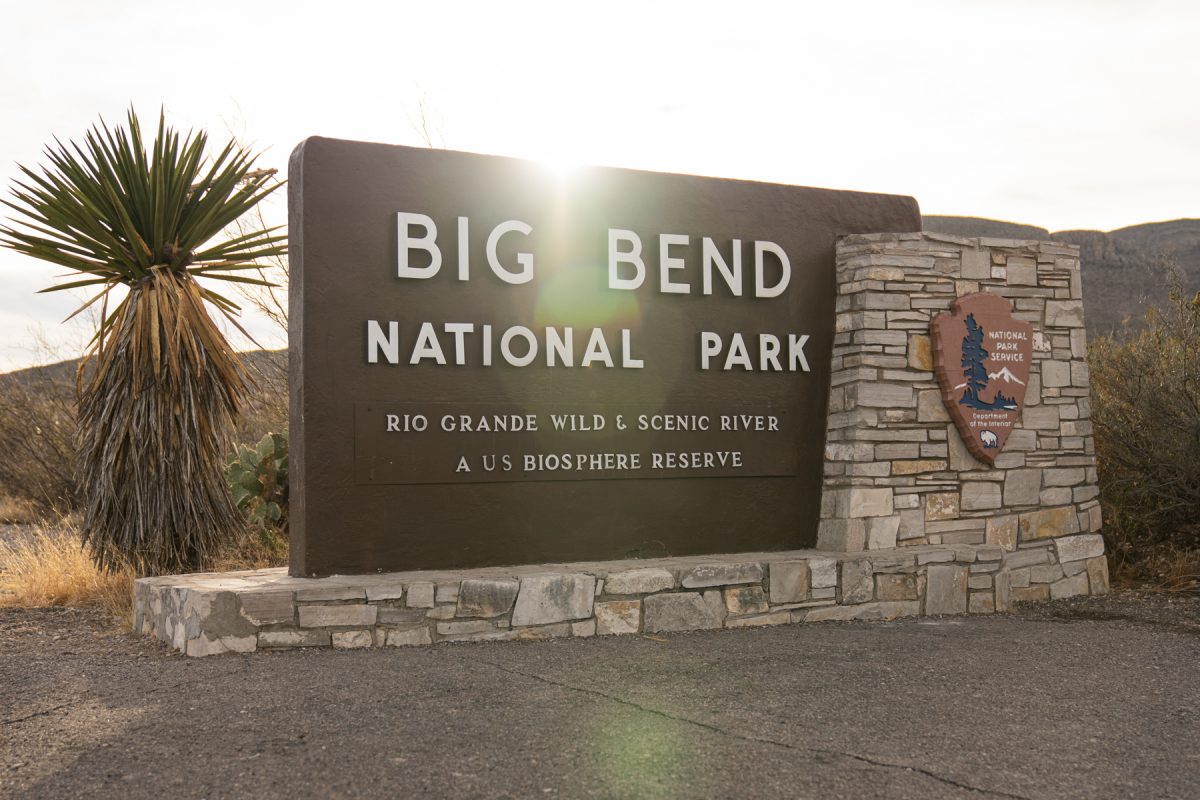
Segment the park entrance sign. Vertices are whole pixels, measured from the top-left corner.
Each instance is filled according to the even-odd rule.
[[[291,298],[290,302],[292,574],[297,576],[788,549],[813,545],[819,515],[835,309],[834,241],[840,233],[917,231],[920,213],[910,198],[598,168],[563,176],[528,161],[315,138],[296,148],[290,167]]]

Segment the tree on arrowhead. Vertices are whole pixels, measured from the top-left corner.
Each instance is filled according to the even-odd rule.
[[[967,334],[963,340],[961,365],[964,371],[964,377],[967,385],[961,403],[975,407],[987,407],[979,398],[979,393],[986,388],[989,380],[984,363],[990,355],[984,347],[984,330],[976,321],[973,314],[968,314],[965,320]]]

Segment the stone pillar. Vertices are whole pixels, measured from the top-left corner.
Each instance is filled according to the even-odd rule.
[[[1009,550],[1055,537],[1099,531],[1101,523],[1090,414],[1089,387],[1078,247],[1060,243],[960,237],[925,232],[909,234],[858,234],[841,237],[837,250],[837,325],[833,356],[819,548],[840,551],[876,550],[916,544],[997,544]],[[1014,316],[1034,325],[1033,361],[1024,407],[1016,427],[992,468],[971,456],[945,410],[933,369],[929,327],[932,316],[947,310],[956,297],[981,291],[997,293],[1014,302]]]

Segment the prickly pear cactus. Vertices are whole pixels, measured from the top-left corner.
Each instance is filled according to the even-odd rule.
[[[261,531],[287,531],[288,467],[288,439],[285,433],[267,433],[253,448],[243,445],[230,457],[225,475],[234,503],[243,513],[251,525]]]

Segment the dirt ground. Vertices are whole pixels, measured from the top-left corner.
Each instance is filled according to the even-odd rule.
[[[445,797],[1007,797],[1199,797],[1200,785],[1200,598],[1124,593],[1023,607],[1012,615],[786,626],[767,629],[345,652],[310,650],[186,659],[144,638],[118,631],[98,612],[63,609],[0,609],[0,796],[9,797]]]

